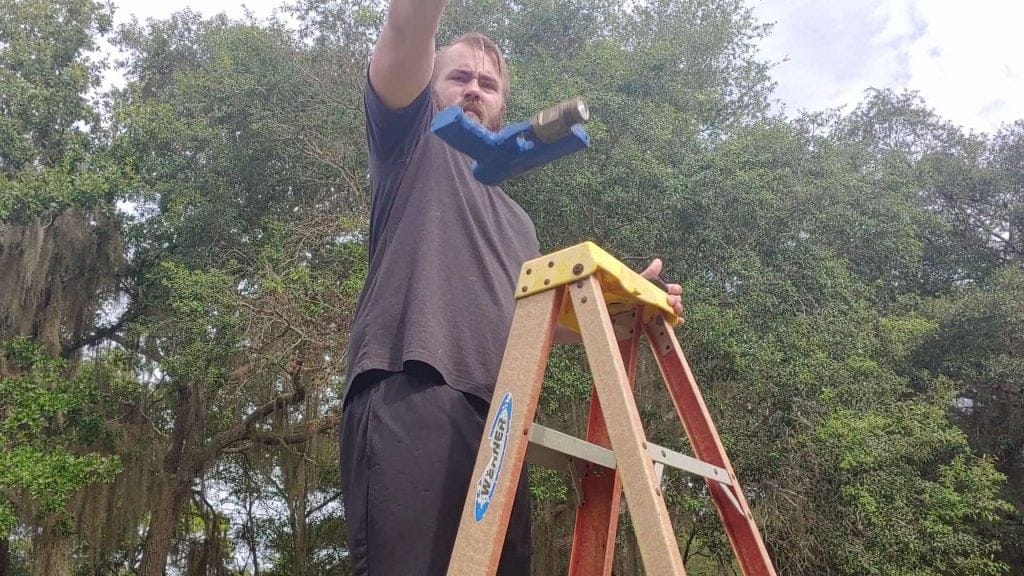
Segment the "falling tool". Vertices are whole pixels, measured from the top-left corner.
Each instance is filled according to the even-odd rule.
[[[466,115],[459,106],[451,106],[441,111],[435,118],[431,127],[432,131],[452,146],[475,160],[473,174],[482,184],[497,185],[529,170],[585,148],[589,146],[589,138],[581,123],[589,119],[589,111],[583,100],[577,97],[560,103],[540,111],[528,120],[509,125],[495,134]]]

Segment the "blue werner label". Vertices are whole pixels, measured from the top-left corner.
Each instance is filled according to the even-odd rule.
[[[506,453],[511,423],[513,404],[511,392],[507,392],[504,396],[499,405],[490,428],[488,439],[490,454],[487,465],[477,483],[475,502],[475,520],[479,523],[484,518],[494,494],[502,464]]]

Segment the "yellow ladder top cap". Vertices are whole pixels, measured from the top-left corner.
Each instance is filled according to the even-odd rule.
[[[589,276],[596,275],[601,284],[610,314],[643,306],[645,323],[656,314],[660,314],[671,326],[679,323],[679,318],[667,302],[667,293],[592,242],[584,242],[526,262],[521,269],[516,290],[517,299],[576,282]],[[576,328],[575,318],[569,318],[564,313],[559,321],[572,329]]]

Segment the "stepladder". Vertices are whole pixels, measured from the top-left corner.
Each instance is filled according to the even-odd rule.
[[[567,471],[576,489],[576,514],[568,572],[569,576],[609,576],[612,570],[621,496],[625,496],[645,573],[650,576],[685,575],[686,569],[661,488],[661,472],[666,466],[703,477],[743,575],[772,575],[776,574],[752,513],[674,331],[680,320],[668,304],[666,293],[594,244],[586,242],[524,263],[517,283],[515,312],[466,498],[448,571],[449,576],[495,576],[519,480],[526,462]],[[534,423],[548,359],[558,325],[579,334],[593,379],[586,438],[578,438]],[[641,340],[647,341],[694,455],[689,456],[649,442],[632,392]]]

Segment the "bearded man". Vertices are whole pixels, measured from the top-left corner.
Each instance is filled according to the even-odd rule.
[[[445,0],[391,0],[387,20],[372,55],[365,94],[366,123],[372,197],[367,278],[356,309],[347,358],[348,373],[340,438],[341,475],[352,574],[362,576],[441,576],[446,573],[514,310],[514,288],[522,263],[540,255],[535,229],[527,213],[498,187],[480,184],[472,175],[472,161],[429,131],[434,116],[444,107],[459,105],[469,117],[495,132],[502,126],[509,88],[508,68],[500,50],[488,37],[475,33],[463,35],[435,55],[435,38]],[[507,576],[530,575],[529,477],[523,470],[498,573]],[[679,307],[679,285],[670,285],[670,304]],[[656,276],[662,264],[656,260],[644,274]]]

